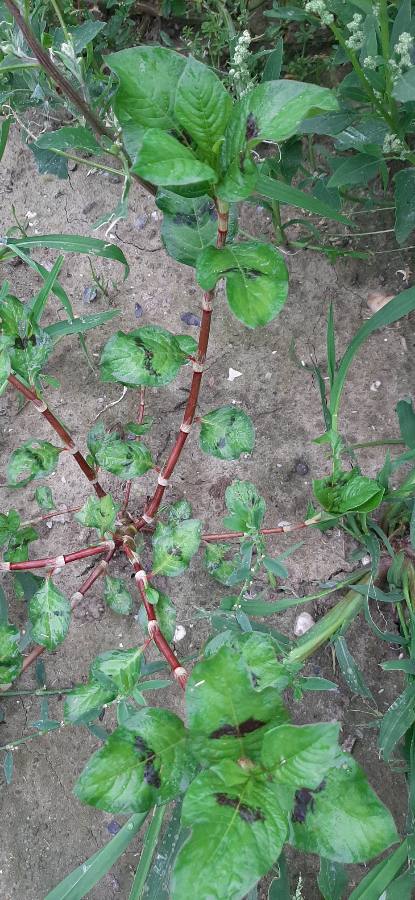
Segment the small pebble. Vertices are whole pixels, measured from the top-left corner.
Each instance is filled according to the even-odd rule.
[[[112,835],[116,835],[121,829],[121,827],[118,822],[114,819],[107,825],[107,828],[108,832]]]
[[[181,321],[188,325],[188,326],[192,326],[199,327],[201,323],[201,319],[193,313],[189,312],[184,312],[180,317]]]
[[[310,470],[308,465],[306,461],[302,459],[299,459],[295,461],[294,468],[295,473],[299,475],[304,476],[308,474]]]
[[[90,304],[95,302],[98,296],[98,290],[93,284],[84,288],[83,293],[83,300],[84,304]]]
[[[230,367],[229,370],[228,381],[233,382],[234,380],[242,375],[242,373]]]
[[[373,392],[377,392],[380,386],[381,386],[381,381],[379,380],[375,380],[370,386],[370,390]]]
[[[175,631],[173,639],[174,644],[175,643],[180,642],[186,635],[186,631],[185,627],[181,625],[177,625]]]
[[[146,214],[142,214],[144,215],[137,216],[133,222],[133,226],[136,230],[140,230],[144,229],[148,221],[148,215]]]
[[[135,313],[135,317],[138,319],[142,317],[143,313],[143,309],[140,303],[136,302],[135,305],[134,309]]]
[[[312,616],[306,612],[302,612],[297,618],[294,627],[294,634],[298,637],[304,634],[314,626],[315,622]]]

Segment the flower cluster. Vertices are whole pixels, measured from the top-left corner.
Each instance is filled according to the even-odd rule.
[[[251,41],[251,37],[248,30],[244,30],[240,36],[235,47],[231,62],[231,67],[229,71],[229,78],[235,89],[239,97],[247,93],[253,86],[254,82],[251,80],[248,65],[248,61],[250,53],[249,48]]]
[[[324,0],[308,0],[305,4],[305,11],[314,14],[319,17],[322,24],[328,26],[333,23],[334,19],[333,14],[329,10]]]
[[[414,38],[407,32],[402,32],[399,37],[394,49],[395,58],[391,58],[389,61],[389,65],[392,71],[394,79],[396,78],[412,66],[411,51],[414,45]]]
[[[370,70],[376,70],[378,65],[377,59],[376,58],[372,56],[367,56],[363,61],[363,68]]]
[[[350,32],[350,36],[345,42],[347,47],[352,50],[357,50],[361,48],[363,44],[364,38],[362,27],[363,15],[356,13],[346,27]]]

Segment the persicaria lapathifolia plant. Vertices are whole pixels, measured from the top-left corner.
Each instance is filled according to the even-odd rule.
[[[156,204],[164,211],[163,240],[172,257],[194,268],[203,293],[199,342],[152,325],[114,334],[105,345],[101,360],[101,378],[137,390],[137,420],[110,432],[101,423],[89,430],[85,456],[44,400],[45,368],[57,338],[101,324],[96,318],[75,319],[58,279],[62,257],[48,274],[26,254],[34,247],[46,245],[104,255],[127,264],[119,250],[103,242],[64,236],[6,239],[3,256],[19,254],[44,277],[44,285],[32,301],[23,305],[4,284],[0,298],[2,391],[10,385],[35,406],[61,438],[61,446],[32,439],[13,452],[8,467],[9,484],[20,488],[52,473],[62,452],[69,452],[95,490],[76,514],[79,523],[98,531],[101,542],[71,553],[30,561],[28,547],[37,534],[13,509],[0,517],[0,536],[5,549],[1,569],[12,574],[21,592],[21,572],[43,569],[46,577],[32,582],[28,610],[34,648],[23,659],[18,630],[4,619],[0,627],[0,679],[7,685],[45,649],[54,650],[67,636],[72,609],[101,575],[105,575],[105,600],[118,613],[130,612],[134,602],[124,581],[108,573],[114,556],[124,554],[132,565],[147,634],[143,646],[105,652],[92,661],[88,681],[67,693],[63,714],[66,725],[91,725],[106,705],[116,705],[118,725],[86,765],[75,786],[76,795],[84,802],[109,812],[133,814],[116,846],[121,853],[153,807],[157,808],[148,832],[148,852],[137,872],[132,896],[139,896],[161,825],[165,805],[184,794],[181,818],[185,838],[174,863],[170,894],[175,898],[242,898],[280,858],[286,842],[336,863],[366,862],[398,839],[392,817],[373,792],[356,762],[339,748],[337,724],[292,725],[281,694],[289,686],[298,694],[317,685],[298,674],[307,651],[271,629],[251,624],[246,596],[257,572],[263,567],[271,584],[287,575],[283,560],[296,546],[275,559],[267,554],[266,536],[320,524],[327,517],[316,511],[297,525],[264,528],[265,502],[251,482],[236,481],[226,490],[225,532],[206,535],[184,499],[163,510],[159,509],[192,426],[199,425],[201,450],[226,462],[254,449],[254,428],[247,414],[230,406],[215,409],[195,421],[218,280],[224,278],[230,310],[249,328],[265,325],[278,315],[287,297],[288,277],[283,255],[266,243],[237,241],[237,202],[253,196],[261,169],[260,144],[288,140],[305,117],[337,107],[330,90],[290,81],[264,82],[234,104],[214,72],[192,59],[159,47],[140,47],[110,55],[106,61],[119,81],[112,105],[123,136],[126,198],[133,174],[157,188]],[[202,541],[206,546],[206,564],[213,577],[236,592],[222,602],[220,623],[190,675],[170,646],[176,625],[173,602],[155,584],[157,576],[177,577],[187,568]],[[156,468],[143,437],[153,424],[145,415],[149,388],[170,384],[184,364],[193,369],[188,399],[174,444],[158,475],[155,490],[140,512],[130,508],[130,481]],[[334,464],[331,482],[314,488],[330,522],[350,511],[367,512],[372,497],[383,498],[379,486],[355,471],[352,491],[330,493],[341,474],[340,456],[344,449],[338,431],[338,405],[349,363],[367,334],[385,321],[383,310],[336,367],[332,321],[328,344],[331,385],[330,411],[325,400],[326,442],[332,444]],[[167,709],[146,707],[145,692],[166,682],[141,680],[148,671],[142,654],[153,640],[185,693],[187,724]],[[69,601],[54,584],[61,568],[95,554],[103,557]],[[319,629],[314,648],[344,625],[357,610],[362,596],[356,593]],[[114,860],[115,848],[84,865],[82,891],[87,892]],[[57,293],[68,315],[67,322],[45,327],[40,322],[50,291]],[[410,290],[390,304],[389,322],[415,306]],[[122,503],[106,491],[102,476],[107,471],[125,483]],[[54,900],[67,894],[79,877],[74,872],[48,896]],[[151,536],[152,562],[146,568],[140,531]],[[53,500],[38,488],[38,501],[45,509]],[[60,128],[54,141],[69,134]],[[42,731],[57,725],[46,721]]]

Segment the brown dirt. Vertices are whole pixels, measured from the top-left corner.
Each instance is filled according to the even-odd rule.
[[[191,435],[169,492],[169,501],[186,495],[206,527],[217,529],[224,512],[224,489],[236,476],[252,480],[267,499],[267,524],[303,519],[313,479],[327,471],[324,451],[311,441],[324,430],[317,392],[307,375],[293,365],[288,348],[294,338],[300,358],[324,360],[325,325],[329,301],[334,303],[339,356],[367,315],[366,296],[377,287],[396,294],[403,286],[398,270],[407,264],[403,253],[374,256],[374,262],[342,261],[332,266],[321,256],[301,252],[289,258],[291,294],[282,315],[264,330],[248,331],[230,314],[222,288],[216,303],[208,365],[200,402],[201,413],[233,400],[254,417],[257,443],[252,458],[226,464],[200,455],[196,436]],[[73,782],[98,742],[82,728],[65,728],[23,745],[15,755],[15,775],[11,787],[2,786],[3,823],[1,859],[3,900],[40,900],[71,870],[109,840],[108,824],[113,817],[81,805],[72,795]],[[101,296],[89,309],[83,302],[83,289],[92,282],[86,257],[67,255],[61,280],[78,313],[102,310],[109,304],[122,309],[116,326],[127,330],[142,324],[159,323],[175,332],[197,333],[179,320],[183,311],[200,312],[200,291],[194,286],[193,271],[172,261],[161,247],[159,228],[161,216],[148,196],[134,186],[128,222],[119,224],[114,235],[132,267],[126,283],[117,264],[97,260],[96,271],[109,282],[110,301]],[[3,231],[12,225],[11,202],[22,220],[28,211],[36,213],[29,233],[91,233],[92,222],[118,202],[120,184],[79,167],[66,182],[36,173],[31,154],[14,134],[2,163],[2,203],[0,226]],[[413,389],[414,318],[373,335],[353,368],[343,402],[343,428],[350,440],[398,436],[394,410],[397,400]],[[356,736],[355,756],[366,765],[371,782],[402,825],[405,801],[405,783],[378,759],[373,729],[364,728],[372,716],[361,699],[353,697],[333,669],[330,650],[322,650],[313,660],[308,670],[339,681],[337,694],[308,694],[302,703],[292,703],[295,721],[340,720],[343,737]],[[91,659],[102,650],[137,643],[137,624],[133,616],[121,619],[102,606],[99,581],[75,618],[63,648],[45,658],[48,688],[69,686],[85,678]],[[105,405],[121,397],[122,387],[102,384],[89,368],[75,338],[61,341],[48,370],[61,381],[61,389],[47,391],[50,402],[83,447],[87,429]],[[15,505],[25,519],[37,512],[32,488],[12,493],[5,485],[5,468],[10,451],[31,436],[53,440],[46,424],[30,406],[20,410],[10,391],[0,399],[2,510]],[[291,558],[289,588],[305,594],[332,574],[350,570],[343,535],[335,530],[328,534],[306,533],[303,548]],[[195,619],[196,608],[215,608],[223,590],[209,579],[198,556],[186,574],[169,583],[168,590],[177,605],[179,623],[188,627],[180,654],[195,652],[205,634]],[[149,411],[156,423],[148,441],[157,458],[163,459],[178,426],[190,379],[186,368],[164,391],[148,391]],[[397,654],[359,623],[353,627],[350,644],[383,713],[400,686],[393,677],[379,679],[379,661]],[[2,744],[27,734],[40,711],[34,698],[2,698],[7,723],[0,728]],[[50,531],[44,524],[30,553],[63,552],[85,545],[92,537],[77,524],[69,529],[56,522]],[[127,897],[138,855],[138,844],[129,852],[88,896],[92,900]],[[52,484],[56,505],[82,503],[89,492],[71,458],[63,458]],[[315,859],[293,855],[293,889],[301,871],[307,900],[320,897],[315,880]],[[29,298],[37,286],[27,267],[6,265],[2,271],[18,296]],[[119,404],[106,410],[100,418],[108,425],[133,418],[137,400],[131,391]],[[77,589],[86,567],[80,564],[63,571],[58,583],[68,595]],[[271,233],[267,215],[250,207],[245,226],[256,235]],[[155,480],[149,476],[134,483],[133,506],[140,508]],[[90,350],[96,359],[112,329],[111,324],[87,337]],[[183,712],[182,698],[174,688],[155,699]],[[366,472],[374,472],[382,457],[382,450],[360,456]],[[291,635],[295,610],[269,622]],[[26,616],[23,604],[11,604],[12,619],[24,627]],[[284,537],[269,543],[274,553],[289,545],[292,539]],[[33,669],[20,680],[22,689],[35,686]],[[50,264],[55,254],[39,250],[37,260]],[[50,715],[61,717],[62,703],[50,702]],[[229,366],[243,373],[234,383],[228,380]],[[138,301],[145,312],[138,324],[133,309]],[[363,866],[354,868],[351,879],[357,881],[366,870]],[[119,495],[120,486],[108,477],[105,483]],[[127,565],[121,561],[113,569],[128,575]],[[50,320],[63,314],[51,303]],[[149,217],[141,231],[137,227],[137,217]]]

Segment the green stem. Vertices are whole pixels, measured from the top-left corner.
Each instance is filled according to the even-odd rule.
[[[276,200],[271,201],[272,213],[272,217],[275,233],[277,243],[286,243],[284,228],[282,221],[281,214],[280,202]]]
[[[122,177],[123,173],[120,169],[116,169],[112,167],[104,165],[90,159],[84,159],[54,148],[50,150],[57,155],[64,157],[78,164],[86,165],[93,168],[109,172],[110,173]]]
[[[362,449],[375,447],[388,446],[400,446],[405,445],[403,441],[399,439],[387,439],[385,440],[379,440],[350,444],[349,448],[354,450],[357,449]]]
[[[382,53],[384,61],[385,83],[386,91],[391,107],[392,105],[392,94],[393,82],[389,64],[390,54],[389,21],[387,4],[387,0],[380,0],[379,7],[380,5],[379,17]],[[392,108],[390,113],[393,115]]]
[[[358,78],[362,84],[367,95],[373,105],[388,124],[392,131],[395,131],[395,123],[388,110],[386,110],[382,102],[378,99],[357,58],[356,53],[347,46],[346,41],[340,29],[335,24],[331,24],[330,27],[337,41],[348,57]]]
[[[302,662],[312,655],[342,627],[350,624],[355,617],[360,613],[363,605],[363,595],[351,589],[345,597],[305,634],[303,638],[299,640],[297,645],[286,657],[286,662]],[[369,572],[360,580],[359,584],[367,584],[372,576]]]
[[[163,820],[167,810],[167,806],[160,806],[155,808],[152,820],[147,830],[139,863],[134,878],[129,896],[129,900],[138,900],[142,896],[142,892],[150,869],[151,863],[157,844]]]
[[[72,44],[71,37],[69,33],[57,0],[50,0],[52,6],[54,10],[59,22],[64,34],[67,43]]]
[[[67,694],[72,692],[74,688],[66,688],[50,690],[43,689],[39,689],[31,690],[22,690],[6,691],[0,694],[0,697],[3,699],[12,696],[54,696],[62,694]]]

